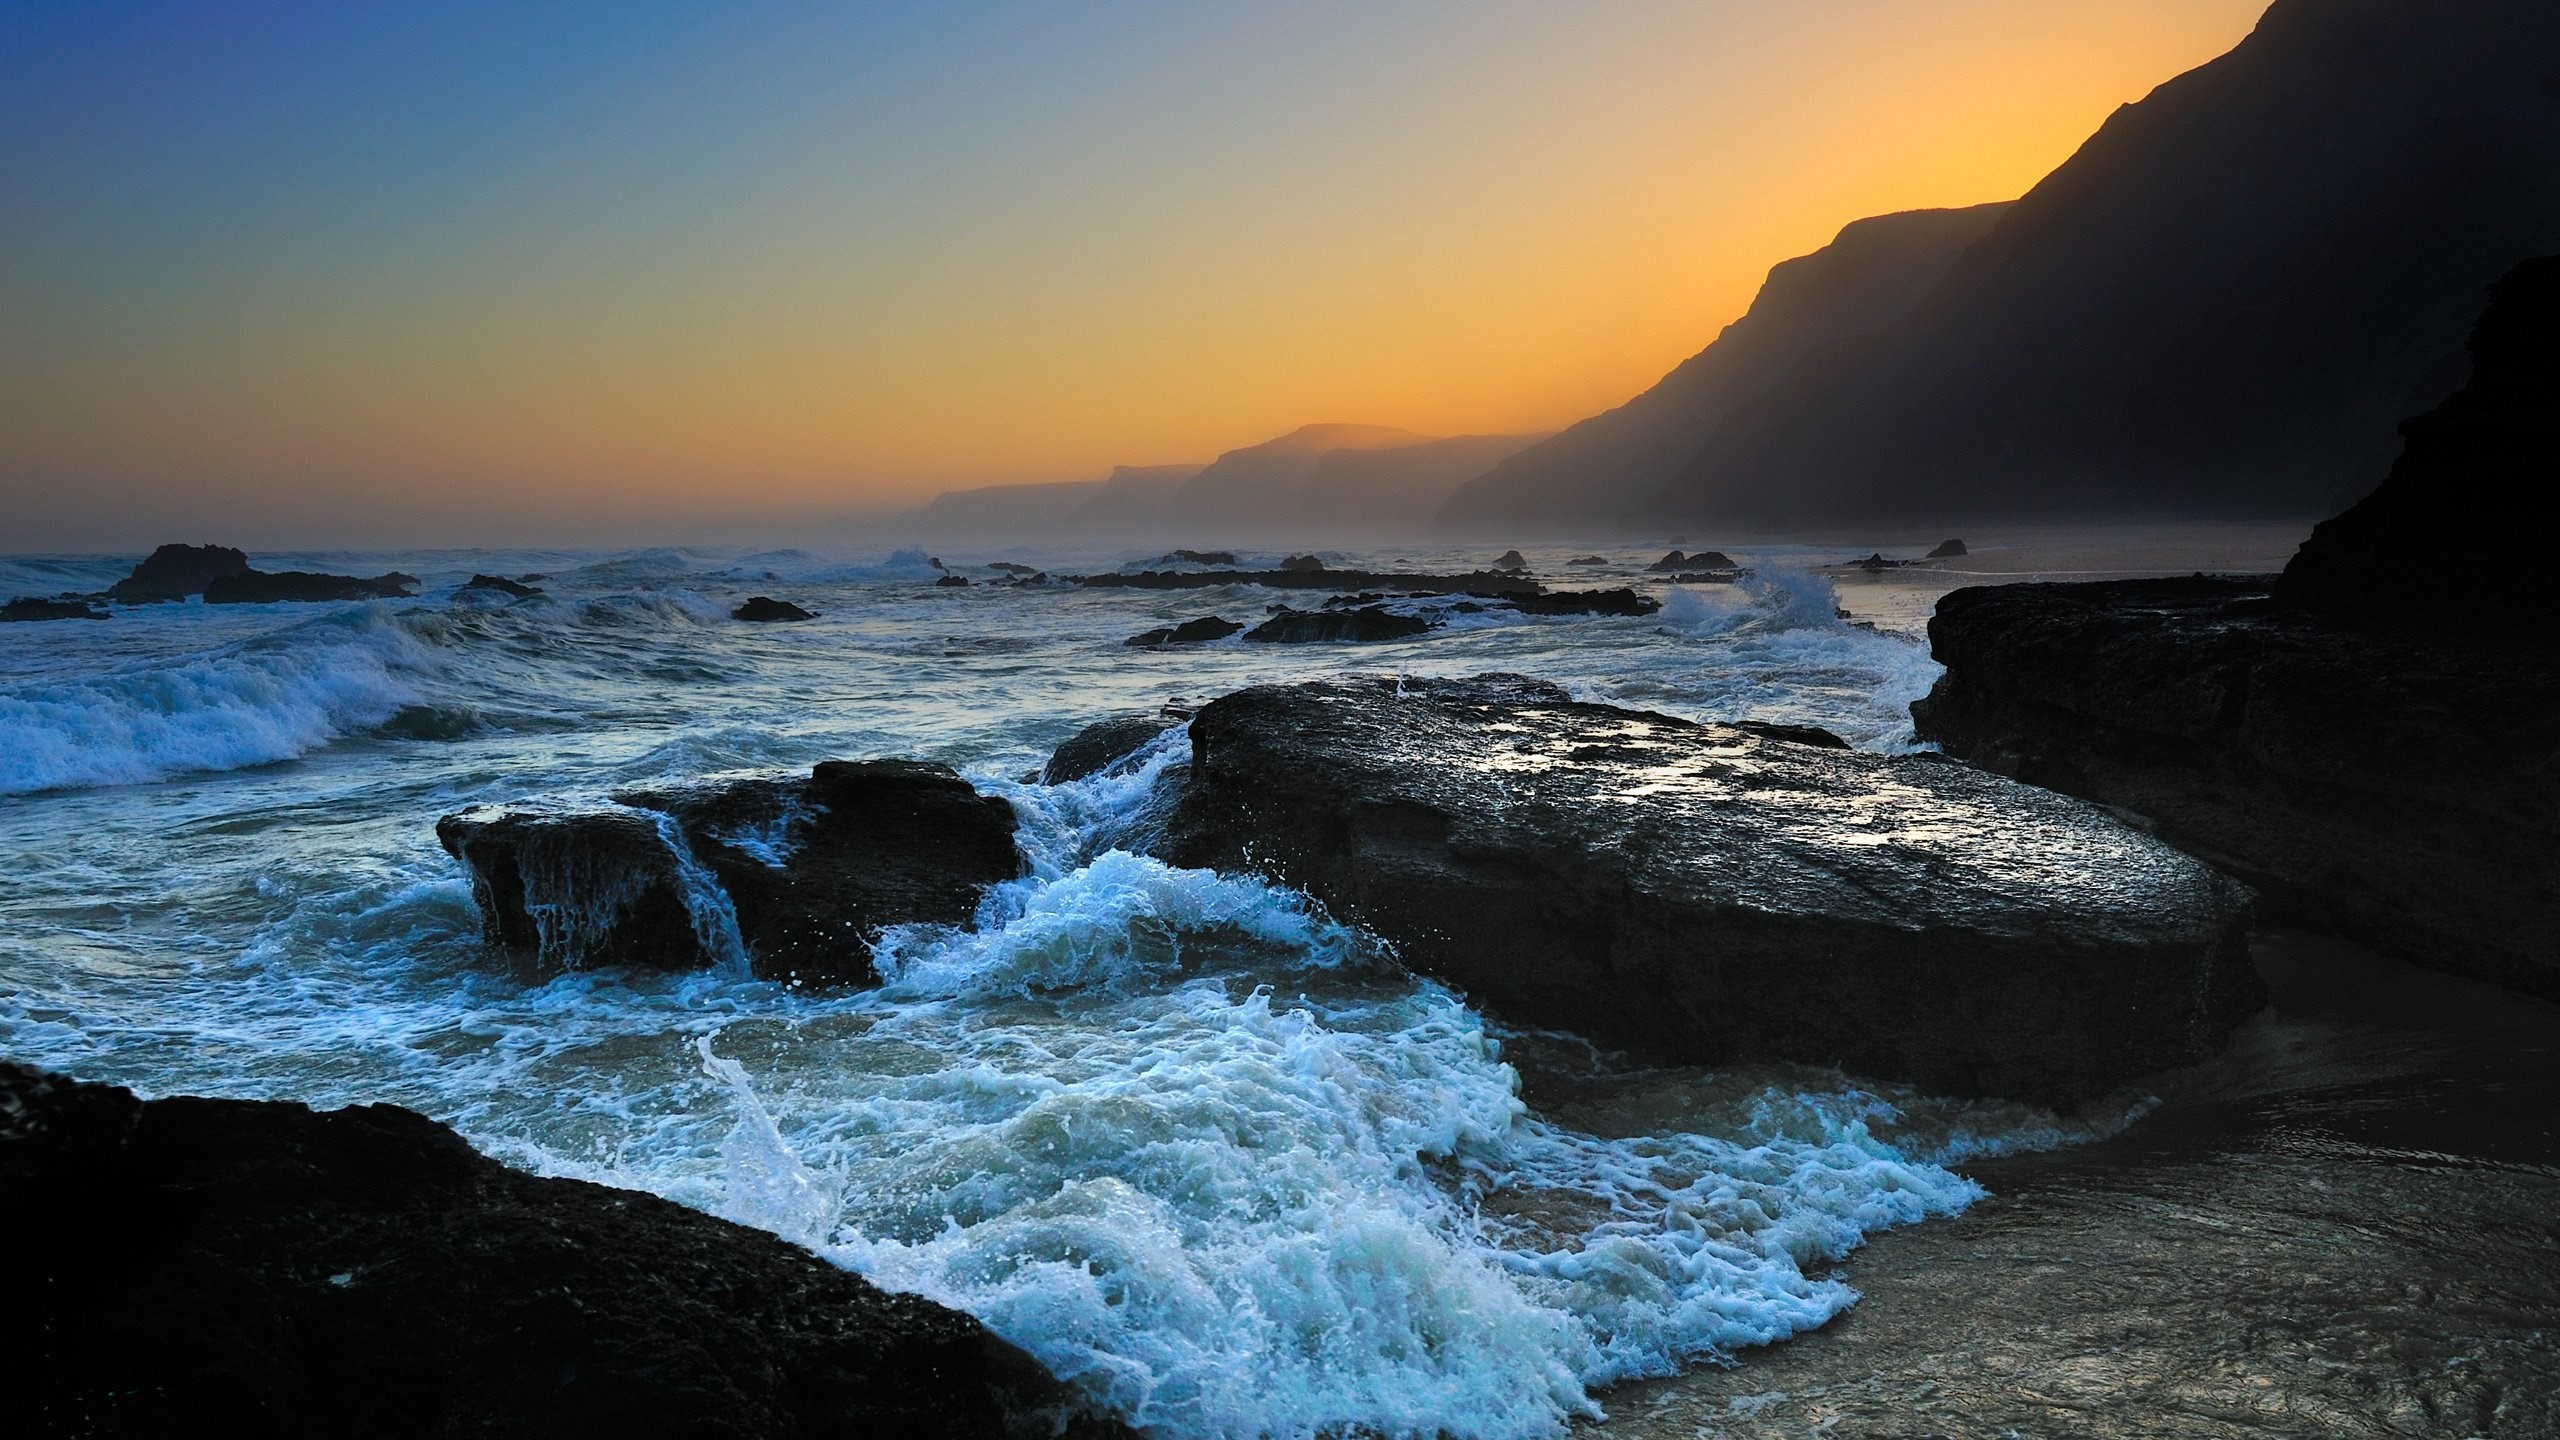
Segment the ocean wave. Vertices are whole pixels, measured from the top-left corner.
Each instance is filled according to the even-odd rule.
[[[73,679],[32,680],[0,687],[0,795],[150,782],[192,773],[224,771],[292,759],[348,735],[389,724],[406,709],[425,705],[445,669],[444,658],[398,615],[370,605],[194,656],[129,665]]]

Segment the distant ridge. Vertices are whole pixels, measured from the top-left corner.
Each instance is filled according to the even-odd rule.
[[[1666,465],[1662,449],[1584,441],[1579,466],[1521,460],[1464,489],[1443,513],[1455,525],[1604,514],[1780,526],[2148,515],[2305,517],[2339,509],[2390,464],[2399,417],[2439,401],[2463,375],[2462,343],[2483,288],[2522,257],[2560,247],[2560,5],[2548,0],[2279,0],[2237,48],[2118,110],[2076,154],[2005,212],[1898,321],[1800,357],[1766,391],[1715,417],[1690,455]],[[1616,412],[1710,409],[1661,390]]]

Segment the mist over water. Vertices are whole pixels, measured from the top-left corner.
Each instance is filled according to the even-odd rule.
[[[1171,868],[1143,854],[1155,782],[1188,754],[1177,728],[1133,772],[1048,788],[1026,780],[1056,742],[1094,718],[1342,670],[1543,675],[1585,696],[1693,717],[1821,724],[1872,750],[1909,744],[1907,708],[1937,673],[1915,631],[1943,577],[1863,590],[1804,570],[1824,553],[1737,554],[1759,572],[1739,586],[1678,587],[1641,619],[1477,615],[1406,643],[1127,650],[1126,635],[1210,612],[1245,621],[1294,596],[1245,587],[1149,592],[933,584],[923,555],[658,552],[261,557],[262,563],[421,574],[425,593],[409,602],[125,609],[109,621],[0,626],[0,1053],[140,1090],[413,1105],[512,1164],[649,1190],[778,1233],[881,1281],[968,1309],[1119,1412],[1166,1435],[1553,1434],[1603,1386],[1785,1338],[1855,1301],[1830,1264],[1874,1230],[1956,1212],[1981,1195],[1963,1161],[2105,1132],[2130,1112],[2069,1122],[2014,1106],[1943,1103],[1803,1068],[1621,1075],[1556,1037],[1507,1032],[1301,897],[1250,878]],[[463,806],[871,756],[937,758],[1014,804],[1029,873],[989,894],[974,932],[908,927],[882,941],[878,991],[793,991],[729,965],[685,976],[550,970],[484,952],[466,878],[434,843],[433,819]],[[0,593],[103,587],[130,561],[0,560]],[[1625,584],[1658,547],[1601,570],[1562,568],[1579,549],[1531,555],[1550,584]],[[1335,564],[1459,571],[1481,552],[1332,552]],[[760,627],[727,618],[750,593],[795,600],[821,619]],[[542,573],[543,596],[518,601],[455,588],[470,572]],[[1526,1105],[1522,1072],[1574,1075],[1569,1114]],[[1018,550],[1007,555],[1058,574],[1134,557]]]

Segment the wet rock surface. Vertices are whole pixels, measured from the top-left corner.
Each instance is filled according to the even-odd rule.
[[[206,604],[256,604],[286,602],[312,603],[409,597],[419,583],[416,577],[395,573],[371,578],[303,571],[265,572],[251,570],[215,577],[207,582],[202,593]]]
[[[1233,622],[1217,616],[1206,616],[1165,627],[1158,627],[1128,638],[1123,645],[1135,648],[1159,648],[1167,646],[1214,642],[1236,634],[1246,628],[1239,622]]]
[[[909,761],[823,761],[808,778],[741,780],[617,794],[605,805],[486,807],[445,817],[436,826],[440,843],[473,871],[474,893],[492,942],[553,964],[691,968],[745,957],[760,977],[823,983],[876,984],[867,947],[889,926],[908,923],[967,924],[987,887],[1020,874],[1012,808],[999,798],[983,796],[945,766]]]
[[[1075,781],[1108,771],[1131,757],[1180,721],[1161,715],[1117,717],[1091,724],[1057,747],[1038,778],[1042,784],[1053,785]]]
[[[1639,616],[1658,612],[1662,608],[1659,601],[1628,588],[1558,591],[1541,594],[1506,597],[1506,603],[1523,613],[1548,616],[1578,614],[1617,616]]]
[[[1741,1357],[1737,1366],[1622,1387],[1598,1396],[1610,1418],[1575,1433],[1626,1440],[1798,1440],[1802,1437],[2067,1436],[2090,1440],[2254,1440],[2274,1436],[2535,1440],[2560,1432],[2560,1362],[2549,1341],[2560,1292],[2560,1011],[2513,993],[2383,959],[2331,938],[2275,930],[2255,944],[2273,999],[2213,1063],[2166,1081],[2163,1106],[2120,1136],[2097,1144],[1961,1166],[1993,1192],[1959,1217],[1875,1236],[1842,1265],[1863,1300],[1824,1329]],[[1608,1130],[1624,1099],[1599,1091],[1539,1098],[1562,1121]]]
[[[2268,911],[2324,925],[2407,960],[2552,996],[2560,994],[2560,661],[2533,646],[2470,642],[2454,635],[2348,629],[2273,604],[2271,577],[1973,587],[1943,596],[1928,631],[1946,672],[1913,712],[1921,736],[1979,766],[2119,808],[2257,888]]]
[[[2209,1057],[2261,997],[2243,942],[2247,895],[2214,871],[2085,805],[1932,758],[1871,756],[1573,700],[1548,683],[1489,675],[1462,681],[1344,680],[1251,689],[1211,702],[1192,721],[1193,760],[1162,849],[1175,863],[1263,871],[1394,941],[1408,965],[1454,984],[1501,1017],[1582,1035],[1648,1063],[1813,1062],[1948,1093],[2072,1105],[2144,1074]]]
[[[816,619],[816,614],[796,604],[765,596],[753,596],[732,610],[732,618],[741,621],[760,623],[795,622]]]
[[[526,1436],[1125,1436],[1119,1424],[1073,1415],[1069,1393],[1027,1356],[968,1317],[914,1297],[890,1294],[777,1238],[639,1193],[518,1172],[480,1155],[447,1127],[384,1104],[317,1113],[298,1104],[191,1098],[150,1100],[0,1062],[0,1221],[12,1239],[0,1261],[0,1337],[20,1378],[0,1394],[0,1428],[17,1435]]]
[[[463,590],[489,590],[519,598],[526,598],[540,595],[544,593],[539,587],[501,576],[476,573],[458,589]]]
[[[1272,588],[1350,592],[1374,590],[1424,594],[1516,595],[1541,593],[1543,586],[1523,573],[1494,570],[1449,574],[1324,569],[1317,568],[1252,571],[1236,569],[1173,571],[1116,572],[1066,577],[1070,583],[1088,587],[1166,590],[1249,584]]]
[[[1247,642],[1287,644],[1348,642],[1365,643],[1407,638],[1432,630],[1432,621],[1419,616],[1395,613],[1378,604],[1353,608],[1306,611],[1284,608],[1243,635]]]
[[[32,597],[18,597],[0,606],[0,622],[30,622],[72,619],[104,620],[111,618],[109,613],[85,600]]]
[[[248,558],[243,550],[215,545],[164,544],[158,547],[106,593],[110,599],[124,603],[142,603],[181,599],[202,593],[213,579],[250,573]]]

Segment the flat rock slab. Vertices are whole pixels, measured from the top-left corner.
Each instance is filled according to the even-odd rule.
[[[27,1436],[735,1436],[1104,1437],[1132,1432],[1079,1410],[1076,1397],[1025,1354],[970,1317],[913,1296],[891,1294],[780,1239],[646,1194],[508,1169],[425,1116],[384,1104],[317,1113],[298,1104],[191,1098],[153,1100],[0,1062],[0,1218],[13,1242],[0,1258],[0,1338],[20,1379],[0,1395],[0,1433]]]
[[[967,924],[988,887],[1021,873],[1013,811],[1002,798],[983,796],[946,766],[908,761],[824,761],[806,778],[751,779],[618,793],[609,802],[483,807],[442,818],[436,830],[445,849],[468,866],[491,941],[564,966],[624,965],[664,969],[694,968],[744,958],[761,977],[828,983],[876,984],[869,947],[890,926],[909,923]]]
[[[1255,869],[1304,890],[1397,945],[1403,958],[1517,1024],[1570,1031],[1646,1062],[1708,1064],[1767,1058],[1816,1063],[1942,1092],[2072,1105],[2146,1074],[2207,1058],[2264,997],[2244,943],[2250,899],[2241,885],[2082,802],[1929,757],[1885,757],[1573,700],[1548,683],[1489,675],[1469,680],[1351,679],[1245,690],[1206,705],[1192,721],[1193,762],[1163,848],[1177,864]]]

